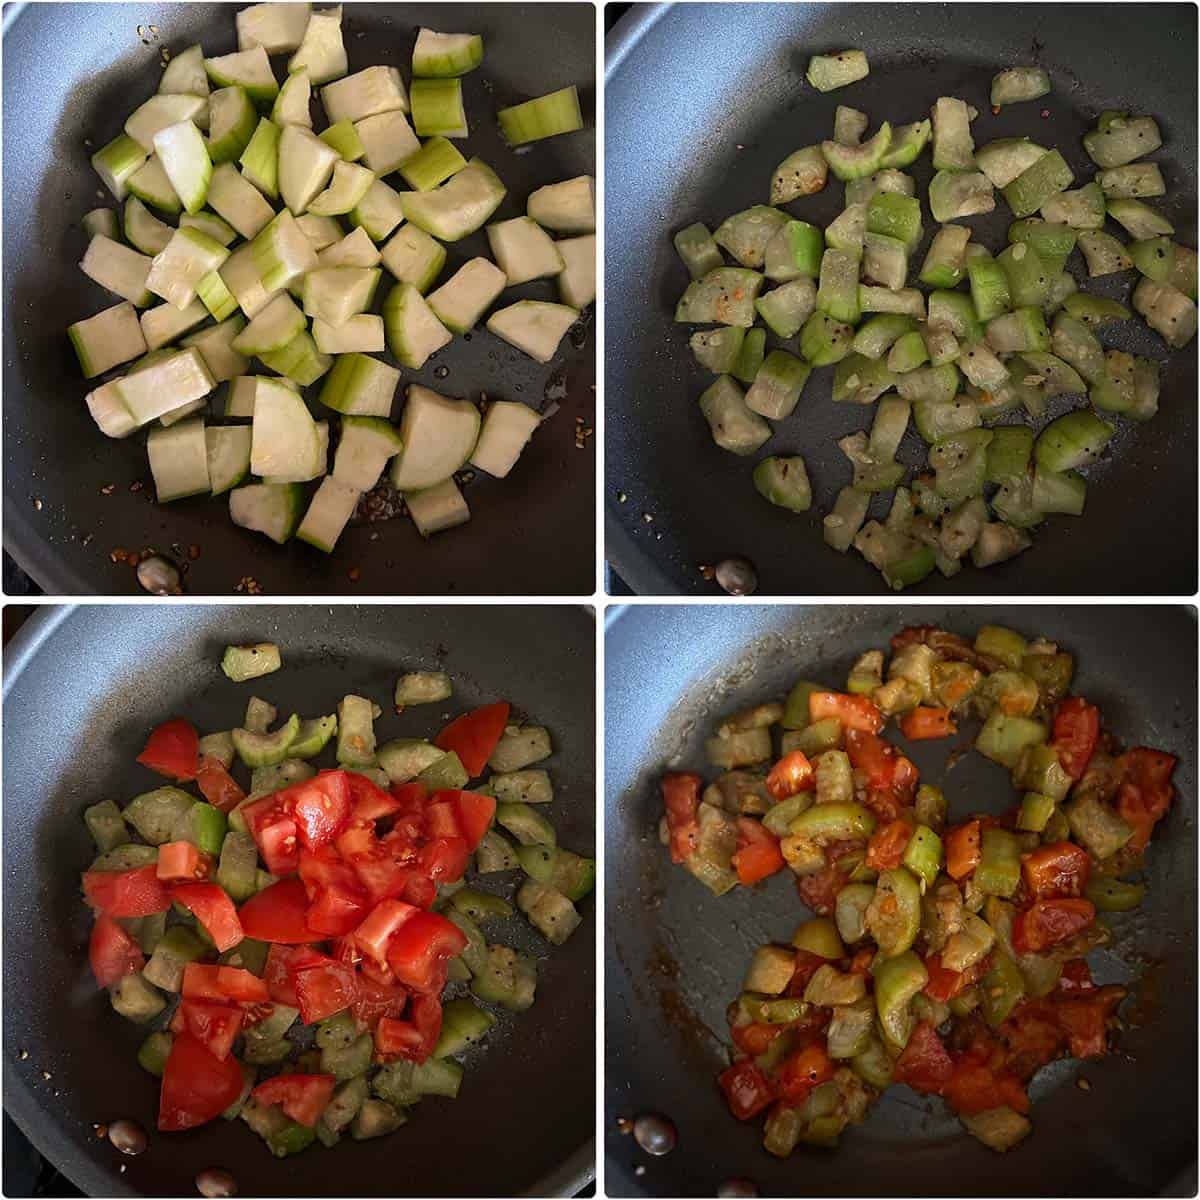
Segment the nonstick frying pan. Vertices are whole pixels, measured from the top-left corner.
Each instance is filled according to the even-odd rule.
[[[847,4],[636,5],[608,35],[606,77],[606,554],[637,594],[712,594],[698,568],[734,554],[756,564],[762,593],[875,595],[884,587],[879,573],[854,551],[841,557],[823,544],[820,518],[851,474],[836,439],[870,424],[870,411],[830,402],[831,369],[814,373],[796,410],[760,454],[803,454],[814,486],[814,509],[800,517],[764,502],[749,480],[753,462],[717,450],[695,404],[711,378],[692,362],[687,326],[675,326],[672,311],[688,277],[670,242],[675,231],[699,219],[713,228],[727,215],[766,200],[772,171],[789,152],[829,137],[837,104],[859,107],[873,120],[906,123],[924,116],[939,95],[959,95],[981,111],[971,128],[977,144],[1020,134],[1061,149],[1081,184],[1093,174],[1080,139],[1106,107],[1155,114],[1166,143],[1158,154],[1169,192],[1163,204],[1184,242],[1196,244],[1196,9],[1189,5]],[[1104,343],[1164,361],[1161,412],[1149,425],[1131,432],[1129,421],[1093,469],[1085,517],[1050,519],[1036,534],[1033,548],[1005,565],[925,580],[920,591],[938,594],[1193,594],[1196,583],[1196,346],[1167,354],[1163,343],[1136,321],[1103,332]],[[803,78],[809,56],[853,46],[869,53],[871,76],[853,86],[821,96]],[[1041,101],[989,112],[989,81],[1003,67],[1031,62],[1047,68],[1054,91]],[[785,208],[824,227],[843,209],[843,186],[831,177],[824,191]],[[993,252],[1004,246],[1011,216],[1000,198],[995,213],[965,222]],[[1077,254],[1068,267],[1089,291],[1128,296],[1132,285],[1128,273],[1092,282]],[[924,461],[924,445],[911,429],[899,454],[910,466]],[[932,169],[928,152],[910,170],[924,199]],[[925,239],[912,260],[919,265],[936,229],[923,200]],[[1140,547],[1113,570],[1111,549]]]
[[[609,1195],[712,1195],[727,1178],[748,1177],[766,1195],[857,1196],[962,1195],[1030,1196],[1194,1195],[1196,1143],[1196,617],[1194,608],[701,605],[671,608],[650,605],[610,610],[606,641],[606,1187]],[[761,1149],[761,1121],[735,1122],[714,1079],[727,1062],[726,1006],[737,994],[754,946],[787,939],[806,912],[789,878],[775,876],[761,894],[743,888],[718,899],[672,863],[657,837],[659,776],[666,769],[705,769],[701,743],[721,714],[783,694],[797,677],[840,682],[857,656],[910,624],[935,623],[969,636],[989,621],[1055,640],[1076,656],[1075,690],[1096,702],[1123,743],[1157,746],[1179,755],[1178,800],[1152,850],[1148,897],[1140,913],[1113,923],[1118,946],[1149,972],[1134,1002],[1146,1024],[1125,1031],[1117,1054],[1085,1066],[1066,1061],[1044,1072],[1033,1089],[1033,1135],[1017,1149],[1000,1157],[973,1141],[936,1101],[892,1088],[863,1125],[847,1130],[837,1151],[804,1150],[781,1162]],[[1006,772],[971,752],[947,772],[945,743],[907,748],[926,780],[945,788],[952,816],[1009,807],[1014,796]],[[650,1158],[617,1129],[617,1119],[645,1112],[666,1113],[679,1128],[678,1148],[664,1158]],[[1097,977],[1124,982],[1133,973],[1119,956],[1105,952]],[[1073,1086],[1076,1075],[1089,1079],[1090,1092]]]
[[[156,1134],[157,1087],[134,1060],[143,1034],[113,1013],[87,968],[88,918],[78,890],[78,873],[93,857],[80,815],[85,806],[107,796],[123,801],[155,784],[132,760],[149,726],[181,712],[209,731],[237,721],[251,690],[287,711],[326,712],[350,689],[375,698],[384,706],[380,736],[425,736],[444,711],[456,713],[501,696],[551,728],[556,749],[547,765],[557,783],[553,818],[564,844],[589,854],[594,843],[594,620],[586,608],[171,606],[49,608],[28,622],[6,651],[4,687],[4,1106],[39,1150],[84,1192],[93,1196],[189,1195],[197,1171],[213,1165],[232,1171],[244,1196],[574,1194],[591,1174],[594,1150],[594,922],[589,901],[583,904],[585,924],[567,944],[553,951],[522,923],[496,936],[539,959],[538,995],[532,1010],[500,1021],[472,1057],[457,1101],[424,1100],[397,1135],[280,1162],[243,1123],[218,1122],[183,1136]],[[440,710],[416,708],[397,719],[388,702],[399,671],[437,666],[455,679],[455,698]],[[228,682],[217,665],[225,643],[276,639],[284,652],[285,670],[243,686]],[[90,1126],[124,1116],[151,1131],[148,1151],[124,1161]]]
[[[86,242],[78,222],[95,205],[114,202],[89,166],[90,153],[117,134],[129,112],[157,89],[163,46],[175,53],[199,41],[209,55],[234,51],[236,6],[215,4],[96,4],[10,4],[4,17],[4,541],[21,566],[49,593],[117,595],[138,591],[131,569],[110,560],[111,550],[153,548],[182,558],[193,544],[202,550],[184,580],[190,594],[229,594],[244,576],[253,576],[267,594],[525,594],[591,594],[595,578],[593,545],[595,476],[592,444],[576,449],[576,417],[593,426],[595,363],[589,311],[549,365],[540,365],[480,328],[446,347],[419,371],[402,370],[402,384],[414,381],[454,396],[516,400],[559,411],[542,429],[507,480],[478,476],[465,490],[473,514],[469,524],[423,542],[406,518],[349,529],[329,557],[298,542],[282,548],[231,523],[224,500],[200,497],[160,507],[153,502],[143,435],[115,443],[98,433],[83,403],[86,388],[64,332],[69,323],[109,306],[114,298],[77,270]],[[464,100],[472,131],[466,146],[496,169],[510,190],[495,219],[524,214],[527,194],[545,183],[594,172],[595,38],[593,10],[582,4],[346,4],[343,30],[351,72],[377,63],[399,67],[407,83],[417,27],[480,32],[485,40],[485,63],[464,80]],[[577,83],[586,129],[514,152],[505,145],[493,114],[499,107]],[[472,256],[491,256],[482,231],[448,247],[447,275]],[[558,299],[553,279],[506,291],[507,298]]]

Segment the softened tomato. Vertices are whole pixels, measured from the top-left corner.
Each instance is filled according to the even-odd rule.
[[[943,1085],[941,1094],[956,1112],[965,1115],[973,1115],[993,1108],[1007,1106],[1021,1113],[1029,1112],[1029,1102],[1023,1086],[1015,1076],[1004,1070],[995,1070],[987,1064],[967,1060],[955,1062],[953,1074]]]
[[[215,883],[189,883],[175,885],[172,889],[172,898],[189,909],[210,935],[218,951],[222,953],[241,942],[245,935],[236,909],[227,893]]]
[[[878,829],[867,842],[866,866],[877,871],[894,869],[900,866],[904,852],[913,834],[913,828],[909,822],[902,820],[896,820]]]
[[[328,1105],[337,1081],[334,1075],[316,1074],[280,1074],[257,1086],[250,1095],[262,1106],[278,1105],[286,1115],[299,1124],[310,1128],[314,1126]]]
[[[165,911],[170,907],[171,900],[169,888],[158,878],[155,863],[143,867],[121,872],[89,871],[82,875],[82,884],[87,902],[95,909],[115,918],[129,918],[146,916]]]
[[[672,862],[679,863],[686,861],[696,849],[699,830],[697,814],[703,782],[699,775],[689,773],[669,773],[660,780],[669,836],[669,845]]]
[[[858,731],[870,734],[876,734],[883,729],[885,722],[879,709],[868,697],[834,692],[812,692],[809,698],[810,720],[815,722],[831,718],[838,719],[847,731]]]
[[[796,750],[785,755],[773,766],[766,779],[767,790],[776,801],[781,801],[799,793],[813,790],[816,785],[814,769],[809,759],[803,752]]]
[[[909,740],[922,740],[944,738],[954,734],[958,731],[949,708],[919,706],[904,715],[900,722],[901,733]]]
[[[1093,990],[1095,987],[1087,961],[1083,957],[1070,960],[1064,964],[1058,987],[1059,991],[1066,993]]]
[[[140,971],[145,964],[144,956],[137,942],[112,918],[102,912],[97,914],[92,930],[89,943],[89,962],[99,988],[108,988],[127,975]]]
[[[786,994],[791,997],[802,997],[813,976],[820,967],[828,961],[814,952],[804,949],[798,949],[795,954],[793,975],[786,989]]]
[[[781,1024],[774,1024],[763,1022],[757,1022],[739,1026],[734,1024],[730,1029],[732,1039],[736,1047],[743,1053],[753,1057],[763,1054],[774,1040],[786,1027]]]
[[[820,1084],[833,1078],[834,1068],[823,1041],[813,1041],[787,1057],[779,1067],[777,1075],[777,1086],[779,1093],[791,1103],[797,1103],[803,1100]]]
[[[1046,844],[1022,856],[1022,870],[1026,888],[1034,900],[1048,900],[1080,896],[1086,886],[1090,871],[1090,858],[1083,848],[1068,841]]]
[[[732,860],[742,885],[749,886],[781,870],[785,865],[778,839],[758,821],[747,817],[738,817],[737,849]]]
[[[160,1092],[158,1128],[166,1132],[177,1132],[201,1125],[216,1118],[238,1098],[243,1088],[242,1065],[231,1055],[223,1060],[218,1058],[197,1038],[186,1032],[175,1035],[164,1069]]]
[[[914,1027],[907,1044],[893,1068],[893,1078],[896,1082],[905,1083],[915,1091],[925,1094],[939,1094],[953,1074],[954,1064],[932,1024],[922,1020]]]
[[[1038,953],[1069,938],[1092,924],[1096,912],[1092,903],[1083,899],[1038,900],[1028,909],[1018,913],[1013,923],[1013,944],[1018,953]]]
[[[165,882],[179,882],[204,880],[210,875],[213,867],[212,856],[202,852],[190,842],[180,841],[167,843],[160,846],[156,866],[157,877]]]
[[[828,916],[833,913],[838,894],[846,884],[848,876],[844,872],[833,866],[827,866],[818,871],[797,877],[797,890],[803,903],[817,915]]]
[[[417,992],[440,993],[445,984],[448,959],[461,953],[466,944],[466,937],[457,926],[435,913],[421,910],[406,921],[393,933],[388,946],[387,959],[399,982]]]
[[[1059,704],[1054,717],[1051,744],[1056,751],[1061,765],[1072,780],[1078,781],[1085,772],[1097,745],[1100,729],[1100,714],[1098,709],[1080,697],[1068,697]]]
[[[946,1003],[983,977],[988,971],[990,964],[990,957],[986,956],[964,971],[957,971],[946,968],[941,963],[941,953],[928,955],[924,961],[929,980],[923,990],[931,998]]]
[[[912,804],[919,778],[919,774],[914,764],[889,743],[872,732],[850,728],[845,735],[845,749],[853,767],[866,777],[865,803],[881,820],[890,821],[898,817],[902,809]]]
[[[136,758],[139,763],[158,773],[181,782],[192,781],[197,777],[199,737],[195,727],[183,719],[173,719],[158,726],[152,731],[144,749]]]
[[[433,743],[444,751],[456,753],[471,778],[481,775],[507,724],[510,708],[508,702],[499,702],[476,709],[457,718],[441,730]]]
[[[303,944],[322,940],[323,935],[309,926],[307,922],[308,898],[302,881],[298,878],[288,878],[280,881],[259,892],[243,905],[238,912],[244,935],[262,941],[290,944]]]
[[[244,791],[221,762],[210,756],[201,756],[198,761],[196,776],[197,785],[207,802],[227,814],[245,799]]]
[[[956,880],[963,880],[974,871],[981,860],[981,847],[982,829],[980,820],[976,819],[966,822],[947,831],[944,838],[947,873]]]
[[[718,1083],[724,1093],[728,1107],[736,1118],[743,1121],[750,1119],[770,1106],[775,1098],[774,1086],[752,1060],[747,1058],[735,1062],[718,1076]]]
[[[441,998],[432,993],[415,995],[412,999],[408,1020],[400,1020],[387,1016],[379,1018],[375,1031],[376,1056],[384,1061],[405,1058],[418,1063],[424,1062],[432,1054],[440,1035],[442,1020]]]
[[[182,994],[185,998],[240,1004],[260,1004],[270,1000],[267,982],[245,969],[222,965],[191,962],[184,967]]]
[[[357,976],[354,969],[328,956],[314,952],[301,958],[294,955],[289,965],[301,1015],[305,1024],[313,1024],[352,1006],[357,996]]]
[[[1171,778],[1177,763],[1175,756],[1140,746],[1129,751],[1118,761],[1123,775],[1117,797],[1117,808],[1120,815],[1135,831],[1128,845],[1135,850],[1142,850],[1148,844],[1155,825],[1169,810],[1174,794]]]
[[[1109,985],[1070,995],[1058,995],[1055,999],[1055,1007],[1060,1024],[1067,1037],[1071,1056],[1081,1059],[1099,1057],[1107,1053],[1107,1027],[1117,1006],[1126,994],[1126,990],[1118,986]]]
[[[228,1058],[246,1017],[245,1010],[236,1006],[186,998],[181,1001],[178,1012],[184,1031],[198,1039],[219,1061]]]

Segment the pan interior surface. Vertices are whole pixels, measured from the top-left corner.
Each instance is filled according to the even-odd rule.
[[[747,1177],[766,1195],[812,1195],[961,1195],[964,1179],[986,1179],[981,1195],[1185,1195],[1176,1184],[1196,1158],[1196,694],[1194,609],[861,607],[713,606],[640,606],[611,611],[606,640],[606,1129],[606,1187],[610,1195],[711,1195],[726,1178]],[[741,888],[717,899],[671,861],[657,838],[659,776],[667,769],[697,769],[711,779],[701,747],[720,715],[782,695],[798,677],[841,683],[859,653],[882,646],[905,625],[929,623],[972,637],[981,624],[998,623],[1058,642],[1077,658],[1073,690],[1097,704],[1122,744],[1160,747],[1178,755],[1177,802],[1152,849],[1143,909],[1112,921],[1115,948],[1093,958],[1104,982],[1127,982],[1144,972],[1126,1011],[1139,1013],[1108,1058],[1083,1064],[1065,1060],[1043,1071],[1031,1089],[1033,1133],[1018,1149],[1000,1157],[973,1141],[939,1102],[898,1086],[888,1091],[863,1124],[849,1129],[834,1152],[802,1148],[782,1162],[761,1149],[762,1120],[734,1121],[714,1080],[729,1060],[725,1008],[736,997],[753,949],[767,941],[786,943],[807,913],[786,871],[760,891]],[[971,752],[948,770],[946,746],[904,744],[925,780],[945,788],[952,821],[971,811],[1000,811],[1014,803],[1007,772]],[[664,1158],[649,1158],[616,1125],[644,1112],[666,1113],[679,1129],[678,1147]],[[1076,1076],[1087,1077],[1091,1091],[1075,1087]]]
[[[871,411],[830,401],[832,370],[813,372],[796,410],[754,458],[720,452],[695,405],[713,378],[694,363],[687,339],[693,328],[673,322],[674,307],[689,279],[670,239],[696,220],[714,229],[724,217],[766,200],[773,169],[792,151],[830,137],[836,106],[847,104],[894,125],[921,119],[940,95],[960,96],[980,110],[971,130],[976,143],[1023,135],[1063,152],[1080,187],[1094,172],[1080,140],[1106,107],[1155,115],[1164,133],[1161,164],[1169,193],[1160,202],[1182,241],[1194,246],[1196,217],[1196,11],[1188,5],[864,4],[687,4],[634,8],[609,35],[606,77],[606,398],[606,554],[636,594],[712,594],[698,568],[734,554],[749,558],[758,568],[760,591],[772,594],[878,594],[881,575],[855,551],[840,557],[823,543],[821,519],[851,475],[836,440],[870,424]],[[1054,517],[1036,530],[1033,547],[1004,565],[924,580],[919,590],[935,594],[1193,594],[1196,582],[1196,343],[1172,352],[1137,318],[1102,331],[1104,344],[1162,362],[1162,404],[1158,417],[1141,428],[1126,420],[1101,460],[1086,471],[1091,483],[1083,518]],[[798,516],[762,500],[749,478],[757,457],[802,453],[813,485],[813,508]],[[853,46],[867,51],[872,73],[848,88],[821,95],[803,81],[808,57]],[[1044,66],[1053,80],[1050,96],[991,114],[988,89],[995,72],[1018,63]],[[824,228],[843,210],[844,186],[831,175],[823,192],[781,207]],[[1011,213],[999,196],[995,213],[963,220],[994,254],[1004,246]],[[924,238],[910,260],[915,275],[936,230],[925,199],[932,168],[928,151],[909,169],[922,199]],[[1089,281],[1079,254],[1067,266],[1085,291],[1128,299],[1134,277],[1127,273]],[[1148,549],[1115,575],[1101,550],[1110,537]],[[909,467],[924,463],[925,445],[911,428],[898,455]],[[1048,409],[1050,417],[1080,402],[1059,397]],[[881,518],[889,501],[878,496],[869,515]],[[796,352],[797,342],[768,342]]]
[[[444,718],[504,696],[517,710],[550,727],[556,753],[545,763],[555,781],[554,821],[565,846],[594,853],[594,620],[585,608],[198,607],[156,605],[45,610],[29,621],[6,651],[4,689],[4,1106],[41,1152],[88,1196],[187,1195],[199,1170],[216,1166],[232,1172],[244,1196],[571,1195],[591,1176],[594,1148],[594,923],[591,902],[583,902],[584,924],[563,947],[552,947],[517,921],[491,935],[538,960],[536,1003],[526,1013],[501,1016],[485,1044],[469,1053],[458,1099],[428,1098],[410,1112],[408,1125],[390,1137],[314,1150],[285,1165],[241,1122],[219,1121],[181,1136],[155,1134],[158,1086],[135,1062],[144,1031],[114,1014],[87,969],[88,916],[79,892],[79,875],[95,854],[81,817],[84,807],[108,796],[122,803],[163,781],[132,762],[150,727],[183,714],[207,732],[236,725],[251,693],[307,716],[330,711],[347,691],[374,698],[385,710],[377,725],[380,738],[432,735]],[[244,685],[227,680],[217,664],[225,644],[274,639],[283,649],[284,670]],[[452,701],[395,714],[390,702],[397,674],[414,669],[445,669],[455,683]],[[150,1132],[149,1149],[137,1159],[123,1159],[91,1125],[131,1117]]]
[[[125,118],[158,88],[164,47],[174,54],[199,41],[209,56],[237,50],[232,4],[9,4],[4,16],[4,257],[4,530],[6,547],[29,574],[50,594],[115,595],[139,592],[132,570],[109,555],[151,547],[189,562],[185,588],[192,595],[229,594],[250,575],[267,594],[326,594],[355,588],[366,594],[524,594],[535,579],[539,594],[582,595],[594,590],[595,465],[591,441],[577,449],[577,424],[594,427],[595,350],[589,309],[544,366],[480,328],[452,342],[417,371],[401,370],[401,386],[415,382],[454,397],[525,402],[550,416],[506,480],[477,473],[464,489],[472,520],[424,542],[407,516],[350,526],[330,556],[297,541],[281,547],[230,522],[226,498],[200,497],[156,505],[142,435],[115,442],[99,433],[83,401],[88,390],[66,336],[66,326],[118,302],[77,268],[87,243],[79,221],[92,207],[116,203],[90,167],[90,155],[120,132]],[[407,84],[417,27],[479,32],[485,40],[485,62],[462,81],[471,137],[458,145],[496,169],[509,191],[493,220],[522,215],[528,194],[540,186],[594,171],[595,25],[591,6],[571,3],[483,4],[346,4],[343,32],[351,72],[382,64],[398,67]],[[514,152],[505,143],[494,115],[499,108],[577,83],[585,128]],[[484,230],[449,246],[443,281],[473,256],[492,257]],[[507,289],[500,302],[559,299],[552,278]],[[226,385],[218,385],[214,412],[222,412]],[[385,270],[378,299],[395,281]],[[271,65],[282,76],[285,60],[276,55]],[[249,373],[266,372],[255,359]]]

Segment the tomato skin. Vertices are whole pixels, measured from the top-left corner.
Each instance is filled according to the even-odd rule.
[[[235,1006],[185,998],[180,1004],[177,1015],[181,1018],[183,1030],[203,1043],[213,1056],[223,1061],[231,1054],[234,1043],[243,1025],[246,1014],[244,1010]]]
[[[1038,900],[1028,909],[1018,913],[1013,924],[1013,944],[1018,953],[1037,953],[1063,941],[1092,924],[1095,916],[1095,908],[1091,902],[1083,899]]]
[[[900,728],[903,736],[909,740],[923,740],[945,738],[958,732],[949,708],[919,706],[904,715],[900,722]]]
[[[445,790],[434,793],[431,804],[426,808],[427,813],[438,803],[447,803],[451,806],[455,820],[455,831],[441,836],[456,836],[465,840],[469,851],[474,851],[492,823],[496,806],[495,798],[464,790]],[[429,837],[440,836],[429,826]]]
[[[477,777],[481,774],[503,733],[509,717],[510,707],[507,702],[497,702],[471,711],[457,718],[444,727],[434,739],[434,744],[444,751],[456,753],[471,778]]]
[[[221,762],[210,756],[201,756],[198,761],[196,776],[197,785],[207,802],[227,814],[245,799],[244,791]]]
[[[236,909],[227,893],[217,883],[188,883],[175,885],[172,889],[172,898],[187,907],[197,918],[212,938],[218,951],[222,953],[241,942],[245,935]]]
[[[204,1124],[216,1118],[236,1100],[243,1089],[242,1067],[232,1055],[223,1060],[219,1059],[198,1039],[186,1032],[175,1035],[164,1070],[160,1091],[158,1129],[165,1132],[178,1132]]]
[[[904,852],[913,834],[913,827],[905,820],[896,820],[879,829],[872,835],[867,845],[866,866],[877,871],[894,869],[900,866]]]
[[[237,911],[244,935],[262,941],[290,944],[302,944],[323,940],[323,935],[307,925],[308,898],[302,881],[298,877],[279,881],[253,896]]]
[[[934,1028],[928,1021],[921,1021],[914,1028],[907,1044],[893,1068],[893,1079],[897,1082],[905,1083],[915,1091],[924,1094],[939,1094],[954,1073],[954,1064]]]
[[[768,1108],[775,1098],[774,1087],[752,1060],[747,1058],[735,1062],[718,1076],[718,1083],[724,1093],[728,1107],[736,1118],[743,1121],[747,1120]]]
[[[828,916],[833,913],[837,896],[847,882],[847,875],[834,866],[827,866],[819,871],[797,877],[796,884],[799,895],[803,903],[819,916]]]
[[[205,880],[211,873],[213,865],[212,857],[202,852],[191,843],[182,841],[166,843],[160,846],[156,867],[156,876],[165,882],[178,882]]]
[[[268,990],[270,1000],[294,1008],[299,1008],[299,1001],[295,991],[289,964],[294,952],[290,947],[282,944],[272,944],[269,948],[262,979]]]
[[[1041,846],[1022,857],[1022,871],[1026,888],[1035,900],[1057,899],[1081,896],[1090,874],[1090,858],[1085,850],[1071,842],[1059,842]]]
[[[92,972],[99,988],[108,988],[127,975],[140,971],[145,964],[145,958],[138,944],[114,919],[103,913],[98,913],[89,939],[89,960]]]
[[[426,1061],[436,1046],[442,1026],[442,1008],[440,998],[432,993],[413,996],[409,1020],[403,1021],[386,1016],[379,1019],[375,1032],[376,1056],[385,1062],[402,1057],[418,1063]]]
[[[82,885],[88,905],[112,917],[141,917],[165,911],[170,907],[171,900],[169,888],[158,878],[155,863],[143,867],[121,872],[89,871],[82,874]]]
[[[982,829],[981,823],[977,818],[947,831],[944,839],[947,873],[956,880],[964,879],[972,873],[980,863],[982,855],[981,847]]]
[[[386,962],[387,948],[393,934],[420,911],[417,907],[390,897],[378,903],[351,935],[355,945],[377,962]]]
[[[1052,730],[1051,745],[1056,751],[1062,767],[1073,781],[1078,781],[1084,774],[1096,748],[1100,731],[1100,710],[1080,697],[1071,696],[1061,701],[1055,713]]]
[[[333,1075],[311,1074],[280,1074],[255,1087],[251,1094],[256,1101],[265,1106],[279,1105],[287,1116],[298,1123],[310,1128],[315,1125],[328,1105],[337,1081]]]
[[[1134,850],[1142,850],[1148,844],[1155,825],[1168,812],[1174,796],[1174,788],[1170,780],[1178,760],[1175,756],[1139,746],[1129,751],[1119,760],[1123,775],[1117,798],[1117,812],[1134,830],[1134,836],[1127,845]]]
[[[885,723],[879,708],[865,696],[830,692],[813,692],[809,697],[810,720],[814,722],[830,718],[837,718],[847,731],[858,731],[870,734],[878,734],[883,728]]]
[[[313,1024],[352,1006],[357,996],[357,975],[353,969],[335,959],[315,953],[301,962],[294,956],[290,967],[301,1016],[305,1024]]]
[[[247,970],[224,965],[190,962],[184,968],[182,992],[183,998],[224,1003],[262,1004],[270,999],[267,982]]]
[[[440,993],[445,984],[448,959],[460,953],[466,944],[466,937],[455,925],[437,914],[421,909],[401,925],[392,936],[387,951],[387,961],[399,981],[414,991]]]
[[[672,862],[681,863],[687,860],[696,849],[699,829],[697,815],[703,781],[699,775],[688,773],[667,773],[661,780],[661,790],[663,798],[669,835],[669,843]]]
[[[799,750],[784,755],[774,766],[767,777],[766,786],[769,793],[778,802],[804,791],[814,790],[816,785],[815,772],[809,758]]]
[[[160,724],[152,731],[144,749],[137,757],[137,762],[158,773],[181,782],[187,782],[196,779],[198,766],[199,736],[194,726],[184,719],[178,718]]]
[[[834,1072],[833,1064],[828,1055],[823,1041],[814,1041],[803,1047],[784,1060],[779,1069],[777,1082],[778,1090],[793,1105],[802,1101],[820,1084],[832,1079]]]

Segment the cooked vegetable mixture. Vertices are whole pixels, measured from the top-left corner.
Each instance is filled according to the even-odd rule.
[[[334,714],[276,724],[276,708],[251,696],[240,728],[202,735],[184,718],[154,728],[137,762],[171,782],[136,796],[123,809],[107,798],[83,814],[100,855],[82,875],[83,894],[95,917],[90,943],[90,968],[119,1014],[150,1029],[137,1059],[161,1084],[158,1129],[173,1132],[238,1115],[281,1157],[349,1135],[358,1141],[393,1131],[425,1094],[455,1098],[464,1072],[454,1057],[485,1037],[498,1007],[521,1012],[535,1003],[536,961],[489,936],[515,913],[512,901],[483,882],[494,875],[507,892],[515,868],[524,871],[514,904],[551,944],[563,944],[582,920],[575,905],[593,889],[594,862],[561,847],[539,807],[554,800],[551,776],[538,764],[554,751],[546,728],[512,721],[508,703],[493,703],[454,718],[430,741],[405,737],[377,745],[374,723],[382,710],[369,698],[347,694]],[[399,678],[393,699],[397,708],[446,701],[453,691],[448,675],[418,671]],[[222,668],[234,682],[255,678],[281,666],[277,646],[228,647]],[[333,750],[337,766],[319,770],[315,762]]]
[[[1068,265],[1077,246],[1090,279],[1137,271],[1130,304],[1168,350],[1187,346],[1197,331],[1197,251],[1176,241],[1174,224],[1145,199],[1167,195],[1160,165],[1143,160],[1163,144],[1154,118],[1105,110],[1082,144],[1096,171],[1089,181],[1079,180],[1060,152],[1025,137],[997,139],[977,148],[971,125],[981,114],[961,97],[940,97],[927,118],[894,128],[886,120],[865,140],[869,114],[839,105],[831,138],[788,155],[770,181],[769,202],[729,216],[712,232],[699,222],[675,234],[674,244],[692,279],[677,304],[675,321],[705,327],[689,340],[697,364],[717,377],[698,403],[720,449],[755,456],[798,408],[813,368],[833,366],[833,402],[875,406],[870,428],[839,440],[853,475],[824,519],[824,540],[842,554],[853,545],[896,590],[919,582],[935,570],[952,577],[968,558],[980,568],[1010,559],[1031,545],[1031,531],[1052,514],[1082,515],[1088,485],[1080,470],[1097,459],[1116,432],[1115,417],[1144,423],[1158,412],[1160,362],[1104,345],[1133,315],[1125,303],[1084,293]],[[752,483],[765,500],[793,512],[808,512],[813,496],[804,457],[777,449],[754,465]],[[847,86],[870,73],[865,54],[851,50],[811,59],[806,78],[821,93]],[[1018,66],[994,77],[992,108],[1041,98],[1052,88],[1044,69]],[[785,207],[823,190],[830,173],[845,185],[845,210],[823,230]],[[1004,248],[986,248],[961,221],[994,211],[998,189],[1013,216]],[[913,260],[926,232],[916,182],[905,172],[930,147],[934,173],[924,200],[938,227],[918,269]],[[927,463],[913,475],[896,454],[911,422],[927,448]],[[1048,402],[1061,395],[1086,396],[1088,403],[1047,419]],[[868,519],[874,497],[889,493],[891,506]],[[1129,237],[1128,243],[1104,228],[1108,219]],[[785,348],[767,346],[767,330]]]
[[[672,857],[718,896],[791,868],[801,901],[817,915],[799,924],[789,945],[764,945],[754,953],[741,995],[728,1009],[734,1061],[718,1078],[731,1112],[742,1121],[767,1111],[764,1148],[785,1157],[800,1143],[831,1146],[894,1082],[944,1099],[972,1134],[994,1150],[1008,1150],[1030,1133],[1028,1083],[1042,1066],[1064,1056],[1085,1059],[1104,1056],[1125,988],[1094,984],[1085,955],[1111,939],[1101,914],[1136,909],[1146,888],[1136,880],[1155,827],[1172,806],[1174,755],[1142,746],[1122,751],[1094,705],[1070,692],[1074,659],[1059,646],[1000,627],[983,626],[973,643],[943,629],[921,625],[892,637],[890,662],[880,649],[862,655],[842,689],[800,679],[783,702],[762,704],[726,718],[707,742],[708,761],[722,773],[710,784],[691,772],[664,775],[661,835]],[[951,737],[962,720],[983,719],[973,748],[1010,771],[1021,800],[1000,816],[977,814],[950,822],[945,797],[882,732],[892,718],[908,741]],[[782,728],[778,753],[771,730]]]
[[[198,495],[227,496],[231,521],[280,543],[295,537],[330,553],[360,501],[386,474],[422,537],[465,523],[471,516],[455,475],[468,466],[502,479],[510,472],[543,418],[527,404],[496,398],[482,415],[473,398],[453,398],[412,383],[398,424],[390,416],[404,374],[486,319],[486,331],[544,364],[596,294],[593,179],[582,176],[541,187],[525,198],[526,213],[489,223],[508,191],[492,166],[456,148],[470,134],[461,80],[482,64],[481,36],[418,30],[408,88],[397,68],[375,65],[349,73],[340,6],[312,13],[308,4],[264,3],[237,12],[238,52],[211,58],[196,44],[170,58],[156,93],[133,110],[118,137],[92,154],[92,165],[122,209],[98,208],[86,214],[82,272],[121,302],[76,322],[67,329],[85,379],[92,381],[86,404],[102,434],[121,439],[147,429],[146,447],[159,503]],[[583,128],[576,87],[572,86],[488,114],[513,148]],[[497,308],[506,289],[538,279],[555,280],[557,301],[524,298]],[[447,248],[485,227],[491,255],[447,261]],[[218,423],[210,423],[210,398],[226,382]],[[268,56],[288,54],[282,86]],[[321,381],[315,411],[300,393]],[[250,374],[252,357],[272,374]],[[321,115],[314,126],[311,101],[319,97]],[[399,174],[405,191],[384,181]],[[394,281],[383,295],[384,268]]]

